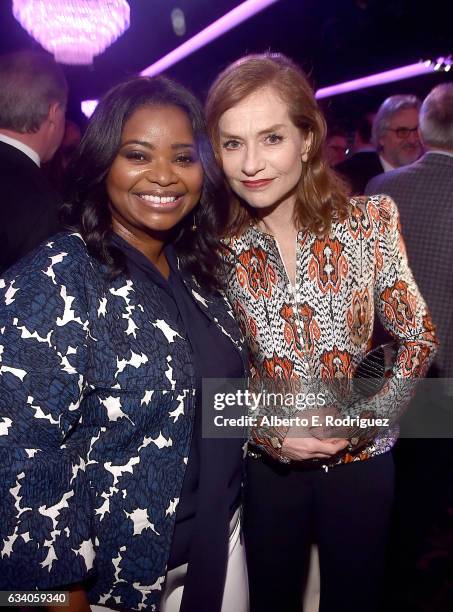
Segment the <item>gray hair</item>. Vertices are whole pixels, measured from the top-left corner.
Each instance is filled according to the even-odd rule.
[[[449,149],[453,149],[453,83],[440,84],[432,90],[425,99],[421,107],[420,118],[420,132],[424,143],[429,146]]]
[[[390,121],[393,116],[401,111],[409,109],[415,109],[419,111],[421,104],[420,100],[414,95],[396,95],[386,98],[379,108],[373,122],[372,131],[372,140],[375,147],[379,150],[379,141],[382,136],[385,129],[389,127]]]
[[[57,102],[65,109],[67,101],[68,88],[66,80],[61,68],[50,55],[44,53],[32,51],[23,51],[0,55],[0,127],[22,133],[37,132],[48,115],[50,105]]]

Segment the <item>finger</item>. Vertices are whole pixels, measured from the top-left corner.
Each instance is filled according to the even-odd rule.
[[[347,447],[349,443],[349,441],[345,439],[341,439],[337,442],[333,442],[330,440],[320,440],[314,439],[310,447],[310,452],[317,452],[332,455]]]
[[[314,459],[323,459],[327,460],[331,458],[330,453],[329,455],[321,453],[312,453],[304,451],[299,454],[295,452],[289,452],[284,454],[284,456],[294,461],[304,461]]]
[[[334,454],[344,449],[349,446],[349,441],[347,440],[341,440],[339,441],[334,443],[330,442],[327,442],[331,447],[333,451],[333,455]]]

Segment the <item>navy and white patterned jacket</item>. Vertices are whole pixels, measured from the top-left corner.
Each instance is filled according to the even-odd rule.
[[[164,318],[162,306],[152,288],[139,286],[123,275],[112,281],[107,280],[100,263],[88,254],[84,241],[76,234],[62,233],[11,268],[0,282],[0,589],[47,589],[80,581],[92,575],[95,582],[89,594],[90,602],[136,609],[157,609],[165,577],[177,506],[190,447],[195,401],[195,379],[190,350],[182,330]],[[192,280],[184,279],[200,307],[243,352],[242,338],[225,299],[207,295]]]

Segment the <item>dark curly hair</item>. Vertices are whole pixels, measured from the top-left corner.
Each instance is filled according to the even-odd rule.
[[[107,175],[120,147],[122,129],[126,122],[135,111],[145,106],[176,106],[182,109],[188,117],[192,126],[197,150],[204,172],[203,186],[200,201],[192,214],[184,218],[174,230],[172,241],[183,268],[209,290],[221,289],[222,265],[218,254],[220,247],[218,237],[228,218],[229,202],[224,178],[216,162],[207,133],[202,107],[195,97],[182,86],[164,77],[134,77],[112,88],[101,100],[94,113],[68,170],[65,203],[62,210],[62,221],[67,228],[81,234],[91,255],[106,265],[108,273],[111,277],[117,276],[126,269],[125,257],[112,241],[112,225],[105,182]],[[197,231],[190,230],[194,223]]]

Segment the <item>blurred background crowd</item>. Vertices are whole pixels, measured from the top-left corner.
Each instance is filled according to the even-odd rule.
[[[221,30],[209,43],[183,52],[163,72],[182,83],[203,100],[214,77],[227,64],[247,52],[276,51],[287,54],[303,67],[316,90],[328,123],[325,157],[347,183],[351,195],[388,193],[398,204],[411,267],[436,323],[443,346],[437,364],[441,378],[453,378],[453,327],[451,311],[453,288],[451,235],[453,230],[453,84],[448,55],[453,49],[447,2],[410,0],[282,0],[266,3],[237,25]],[[130,0],[124,33],[107,49],[82,65],[71,55],[56,65],[50,54],[45,62],[39,54],[30,65],[28,53],[43,51],[19,6],[27,2],[1,1],[0,5],[0,272],[5,269],[57,229],[58,208],[63,200],[65,171],[88,121],[81,102],[97,99],[113,85],[131,75],[138,74],[241,5],[260,4],[235,0],[152,0]],[[451,438],[432,440],[401,440],[394,454],[397,460],[397,501],[387,577],[387,596],[384,610],[437,611],[453,609],[453,502]],[[417,64],[427,69],[418,73],[407,71],[402,79],[347,88],[345,92],[322,93],[323,88]],[[53,114],[40,113],[40,79],[53,81],[55,92]],[[8,125],[8,105],[23,104],[24,125]],[[425,118],[424,129],[420,132],[420,109],[424,98],[437,87]],[[30,116],[35,123],[26,135],[23,129]],[[23,71],[24,59],[33,70]],[[351,554],[360,543],[351,542]],[[20,212],[14,201],[24,202]],[[78,4],[67,0],[68,7]],[[41,4],[56,5],[56,1]]]

